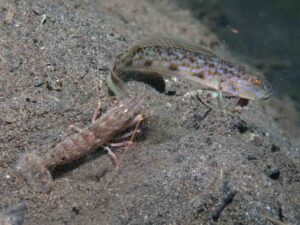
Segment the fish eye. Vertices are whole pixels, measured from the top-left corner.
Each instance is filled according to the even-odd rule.
[[[255,77],[254,77],[252,78],[251,79],[251,83],[256,86],[261,86],[262,84],[262,80],[259,79]]]

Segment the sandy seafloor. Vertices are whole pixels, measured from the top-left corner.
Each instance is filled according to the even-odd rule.
[[[135,40],[154,33],[166,33],[195,41],[219,49],[223,55],[231,55],[221,46],[217,37],[185,11],[179,9],[168,1],[124,1],[120,0],[90,1],[48,1],[44,0],[8,1],[0,0],[0,148],[0,208],[3,209],[21,202],[26,202],[28,209],[25,215],[25,225],[92,224],[252,224],[300,224],[300,200],[299,151],[296,128],[292,127],[293,122],[286,122],[289,118],[288,102],[276,98],[263,102],[253,102],[238,115],[225,114],[218,121],[216,112],[210,110],[193,97],[187,98],[182,95],[191,88],[190,83],[176,84],[176,95],[169,96],[139,82],[130,83],[131,90],[139,95],[144,104],[143,114],[147,117],[141,128],[143,132],[133,145],[125,149],[117,149],[116,153],[122,162],[121,169],[117,171],[109,158],[100,147],[99,151],[54,172],[55,178],[53,190],[50,194],[35,193],[15,170],[16,163],[20,155],[25,152],[35,151],[42,155],[58,143],[69,125],[74,124],[81,127],[89,124],[97,101],[102,100],[104,110],[112,104],[105,80],[109,65],[115,55]],[[232,107],[237,99],[225,99],[225,107]],[[222,209],[222,203],[234,193],[233,200]]]

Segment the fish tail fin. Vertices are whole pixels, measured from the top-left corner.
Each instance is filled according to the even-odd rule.
[[[107,77],[107,83],[109,88],[116,96],[120,98],[124,97],[128,97],[129,95],[129,94],[125,88],[126,85],[125,82],[118,77],[112,69]]]

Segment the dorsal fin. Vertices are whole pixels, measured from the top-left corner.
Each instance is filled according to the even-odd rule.
[[[189,41],[178,38],[162,36],[157,36],[159,37],[150,37],[138,42],[131,47],[132,50],[135,49],[147,47],[156,47],[154,46],[161,47],[167,47],[181,49],[192,52],[202,54],[209,56],[216,56],[211,50],[205,47]]]

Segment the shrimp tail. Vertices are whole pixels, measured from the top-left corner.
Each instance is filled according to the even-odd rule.
[[[20,158],[17,165],[17,169],[22,175],[25,179],[29,186],[35,191],[41,192],[44,193],[49,193],[52,187],[52,180],[53,180],[50,172],[46,166],[43,160],[37,154],[33,153],[24,153]]]
[[[22,225],[24,222],[24,216],[27,209],[27,206],[25,202],[23,202],[18,204],[4,210],[0,212],[0,224],[5,225]]]

